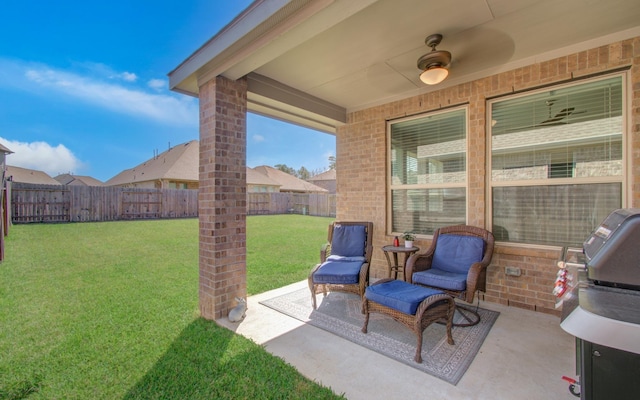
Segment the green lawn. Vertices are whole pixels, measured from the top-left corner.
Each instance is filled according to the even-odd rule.
[[[191,399],[338,398],[332,392],[299,375],[295,369],[252,342],[198,316],[198,224],[196,219],[173,220],[13,226],[6,242],[6,256],[0,270],[0,399]],[[327,225],[332,219],[294,215],[279,216],[252,216],[247,219],[247,272],[249,293],[257,293],[304,279],[312,265],[318,261],[320,245],[326,240]]]

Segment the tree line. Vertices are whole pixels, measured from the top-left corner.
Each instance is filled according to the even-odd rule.
[[[296,170],[295,168],[287,166],[286,164],[275,164],[274,168],[303,180],[307,180],[312,177],[321,174],[327,170],[318,169],[310,171],[303,166]],[[335,169],[336,163],[335,156],[329,156],[329,170]]]

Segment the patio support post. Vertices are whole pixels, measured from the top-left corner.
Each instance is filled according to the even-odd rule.
[[[246,298],[246,135],[247,83],[245,77],[235,82],[220,76],[201,84],[199,94],[200,126],[199,161],[199,193],[198,198],[199,220],[199,306],[202,317],[213,320],[226,316],[229,310],[236,305],[235,296]]]

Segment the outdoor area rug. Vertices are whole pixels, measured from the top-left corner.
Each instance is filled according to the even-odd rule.
[[[367,348],[420,370],[454,385],[458,383],[475,357],[483,342],[500,313],[480,308],[478,311],[481,317],[480,323],[472,327],[455,327],[451,330],[456,345],[448,345],[446,338],[446,329],[444,325],[435,323],[430,325],[423,333],[422,364],[414,362],[416,343],[415,334],[405,326],[384,315],[375,313],[370,314],[367,335],[361,332],[365,317],[361,312],[361,302],[359,296],[350,293],[332,292],[325,297],[317,295],[318,305],[317,311],[312,309],[310,290],[306,288],[260,302],[261,304],[309,324],[321,328]],[[456,313],[456,318],[463,318]]]

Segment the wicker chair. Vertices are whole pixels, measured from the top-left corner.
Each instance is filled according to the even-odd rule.
[[[407,262],[404,277],[407,282],[443,290],[447,293],[468,303],[473,303],[476,291],[486,291],[486,270],[492,259],[495,239],[492,233],[484,229],[466,225],[458,225],[436,229],[430,248],[425,252],[412,255]],[[479,297],[475,310],[456,303],[456,309],[464,318],[468,322],[455,324],[457,326],[470,326],[475,325],[481,320],[477,311],[479,304]]]
[[[313,267],[308,277],[308,284],[311,292],[313,308],[316,309],[316,295],[320,293],[326,295],[328,291],[337,291],[348,292],[357,294],[362,298],[369,281],[369,267],[372,255],[372,245],[373,223],[369,222],[334,222],[328,226],[328,242],[322,246],[320,254],[320,263]]]

